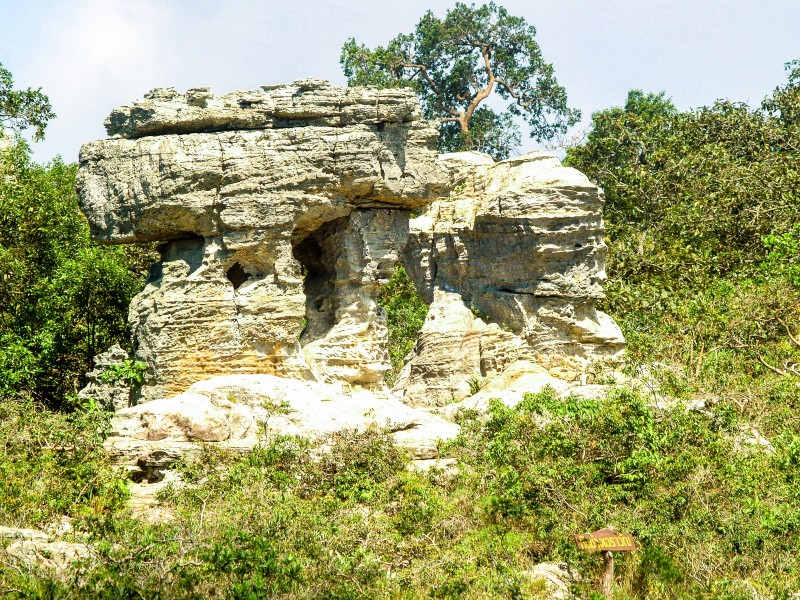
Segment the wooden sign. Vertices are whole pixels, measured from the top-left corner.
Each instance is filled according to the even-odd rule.
[[[631,534],[617,532],[612,528],[609,527],[590,533],[575,535],[575,541],[579,549],[586,551],[632,551],[637,549],[635,542]]]

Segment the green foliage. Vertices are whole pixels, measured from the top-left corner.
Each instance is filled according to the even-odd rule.
[[[777,235],[764,236],[764,243],[769,252],[761,267],[770,275],[778,275],[786,277],[794,286],[800,287],[800,223],[796,223],[790,231]]]
[[[2,67],[0,62],[0,126],[7,127],[18,132],[31,127],[35,129],[33,139],[38,141],[44,138],[44,131],[48,121],[56,116],[46,95],[40,89],[13,90],[13,78],[10,72]]]
[[[595,112],[586,144],[568,150],[568,163],[584,171],[606,191],[606,220],[610,251],[609,269],[615,279],[638,285],[647,282],[670,294],[679,287],[704,288],[712,278],[734,274],[755,275],[759,261],[752,260],[763,253],[763,239],[787,233],[800,219],[800,171],[796,168],[800,157],[800,127],[760,108],[752,109],[745,104],[725,101],[689,112],[678,112],[665,96],[631,91],[624,107]],[[796,80],[782,90],[797,101]],[[646,165],[639,158],[639,150],[644,147]],[[788,111],[786,96],[780,98],[783,107]]]
[[[558,399],[553,391],[529,396],[513,409],[494,402],[488,422],[468,422],[458,445],[463,461],[482,477],[483,494],[480,502],[488,516],[503,526],[535,524],[529,544],[537,549],[536,560],[564,559],[588,573],[593,569],[591,558],[576,551],[570,537],[571,533],[598,529],[608,524],[632,533],[642,546],[642,552],[618,558],[618,584],[638,597],[712,597],[713,582],[745,578],[762,593],[793,589],[786,579],[800,576],[800,565],[792,549],[800,542],[799,488],[793,476],[794,437],[774,454],[736,450],[737,419],[730,419],[728,405],[719,404],[704,414],[678,406],[660,408],[645,397],[620,388],[603,400]]]
[[[232,534],[227,532],[207,550],[200,554],[206,564],[205,569],[208,575],[228,574],[232,575],[231,597],[236,600],[255,600],[290,590],[295,582],[300,580],[301,569],[294,557],[290,555],[281,556],[274,546],[273,541],[266,537],[244,532]]]
[[[787,329],[800,327],[800,315],[797,310],[797,224],[800,220],[800,124],[795,117],[800,106],[798,63],[788,63],[789,80],[756,108],[726,100],[688,112],[679,112],[664,95],[631,91],[624,106],[595,112],[586,143],[568,150],[567,162],[589,174],[606,192],[605,222],[609,248],[607,297],[604,308],[619,320],[629,340],[631,355],[641,361],[664,360],[682,365],[692,386],[706,385],[716,392],[732,384],[738,389],[762,375],[764,360],[781,370],[795,362],[799,347],[787,343]],[[711,376],[714,371],[724,382]]]
[[[30,401],[7,400],[0,403],[0,439],[4,445],[0,456],[0,522],[7,526],[44,527],[64,516],[78,519],[85,524],[102,529],[109,515],[122,507],[127,496],[127,486],[123,473],[113,472],[102,446],[109,424],[110,413],[106,413],[91,405],[68,415],[47,411]]]
[[[800,125],[800,59],[796,59],[785,64],[788,82],[783,86],[778,86],[770,97],[766,98],[762,103],[762,109],[779,122],[784,127]]]
[[[474,150],[485,151],[497,159],[507,158],[520,142],[520,131],[514,117],[521,117],[529,125],[531,137],[539,141],[551,139],[579,120],[579,111],[568,108],[565,89],[557,83],[552,65],[544,61],[535,37],[536,31],[521,18],[510,15],[503,7],[490,2],[480,6],[458,3],[440,20],[430,10],[421,18],[412,34],[400,34],[386,45],[370,49],[351,38],[343,46],[340,60],[349,85],[373,85],[381,87],[411,87],[419,96],[426,118],[437,119],[442,123],[440,145],[441,151]],[[498,112],[482,102],[494,93],[509,103],[506,111]]]
[[[388,349],[392,366],[392,370],[387,373],[386,377],[387,383],[391,385],[402,367],[405,356],[412,350],[417,337],[423,325],[428,312],[428,307],[423,300],[410,277],[402,266],[398,266],[393,273],[388,283],[382,288],[378,299],[378,303],[386,313],[386,320],[388,331]]]
[[[496,160],[501,160],[510,157],[519,147],[522,140],[521,131],[512,114],[508,112],[499,113],[487,106],[479,106],[474,112],[467,132],[463,131],[457,122],[449,121],[442,122],[440,126],[439,149],[441,153],[457,152],[470,149],[488,154]]]
[[[370,501],[373,497],[377,486],[404,469],[406,461],[401,452],[395,447],[391,436],[383,432],[373,431],[358,432],[347,430],[330,435],[331,450],[320,458],[319,464],[308,476],[307,485],[315,490],[330,493],[343,500]]]
[[[145,363],[138,361],[127,359],[123,363],[110,365],[109,368],[100,374],[100,380],[106,383],[116,384],[121,383],[135,390],[139,388],[143,384],[147,367]]]
[[[485,379],[481,378],[479,374],[473,374],[469,377],[468,382],[470,393],[473,395],[477,393],[482,389],[485,384]]]
[[[578,597],[591,597],[598,556],[577,551],[571,536],[610,524],[634,534],[642,550],[617,556],[617,589],[621,598],[739,598],[743,590],[777,598],[794,591],[800,581],[800,488],[796,407],[791,406],[771,424],[775,454],[736,449],[743,414],[735,403],[719,402],[703,411],[660,406],[647,396],[621,389],[600,400],[560,399],[551,391],[529,396],[514,409],[493,402],[488,418],[465,420],[461,435],[447,450],[458,462],[455,472],[411,472],[385,432],[343,432],[322,441],[324,451],[296,438],[279,436],[245,456],[205,448],[200,459],[180,467],[187,487],[167,489],[160,499],[168,520],[131,520],[119,503],[118,481],[101,455],[71,456],[66,465],[77,470],[73,479],[33,458],[43,453],[28,448],[59,431],[99,442],[104,425],[79,414],[67,421],[21,407],[0,435],[11,438],[16,469],[0,482],[0,505],[14,508],[0,517],[15,525],[40,525],[63,511],[81,519],[80,538],[91,542],[96,551],[96,563],[77,568],[68,588],[47,575],[8,569],[0,573],[0,589],[20,590],[17,597],[35,598],[51,592],[65,598],[167,597],[171,598],[366,597],[547,597],[545,588],[523,574],[538,562],[563,562],[587,579],[572,586]],[[770,403],[796,403],[795,385],[771,391]],[[36,498],[19,493],[41,477]],[[26,434],[16,418],[34,424]]]
[[[91,370],[92,357],[116,342],[127,343],[127,310],[131,298],[141,287],[143,278],[122,249],[96,245],[90,238],[88,224],[79,210],[75,190],[76,165],[64,165],[58,160],[45,167],[31,162],[29,149],[20,141],[0,156],[0,311],[0,397],[32,397],[51,406],[59,406],[65,397],[81,387],[84,373]]]

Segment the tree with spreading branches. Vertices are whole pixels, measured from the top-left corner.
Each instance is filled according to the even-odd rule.
[[[400,34],[386,45],[371,50],[351,37],[343,46],[340,60],[349,85],[373,85],[381,87],[409,87],[414,89],[420,99],[426,118],[438,120],[441,124],[440,147],[441,151],[474,150],[483,151],[498,159],[507,158],[521,141],[520,128],[514,117],[521,117],[530,126],[530,136],[539,142],[552,139],[580,120],[580,111],[568,107],[566,91],[555,78],[553,66],[544,60],[535,38],[536,30],[522,18],[509,15],[506,9],[491,2],[478,7],[458,3],[440,20],[430,10],[421,18],[413,34]],[[507,109],[498,111],[486,102],[494,92],[508,103]]]
[[[56,116],[47,96],[40,89],[13,90],[13,76],[8,70],[4,69],[0,62],[0,136],[2,132],[2,127],[6,127],[16,132],[29,128],[34,128],[33,140],[38,141],[44,138],[44,130],[49,120]]]

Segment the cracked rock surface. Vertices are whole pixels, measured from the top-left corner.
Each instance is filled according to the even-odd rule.
[[[577,170],[563,167],[557,158],[545,153],[533,153],[496,163],[484,154],[466,152],[443,155],[441,161],[451,175],[451,195],[434,202],[410,222],[409,244],[405,264],[431,308],[418,341],[395,387],[414,404],[440,405],[469,396],[471,379],[494,381],[498,392],[509,377],[502,374],[517,362],[549,368],[552,374],[571,379],[590,360],[619,356],[625,341],[617,324],[594,306],[603,296],[606,246],[603,240],[603,193]]]
[[[162,242],[160,262],[154,266],[144,290],[133,302],[130,311],[137,357],[150,367],[140,401],[180,393],[200,379],[231,373],[266,373],[313,381],[343,381],[353,385],[380,387],[389,365],[385,326],[376,301],[380,285],[388,281],[406,243],[409,214],[447,191],[448,178],[435,153],[437,130],[422,118],[418,103],[410,90],[345,89],[315,79],[218,96],[196,89],[182,95],[172,90],[155,90],[133,105],[114,110],[106,125],[114,138],[87,143],[80,152],[79,197],[95,238],[104,243]]]

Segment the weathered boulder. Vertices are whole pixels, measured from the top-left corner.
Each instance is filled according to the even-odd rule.
[[[452,196],[436,200],[410,223],[409,250],[404,263],[431,307],[417,345],[399,385],[412,403],[440,404],[466,396],[470,379],[495,377],[517,360],[549,366],[559,373],[578,371],[589,360],[618,356],[625,343],[617,324],[594,306],[602,298],[606,247],[603,241],[603,193],[577,170],[563,167],[556,157],[542,153],[533,153],[497,163],[484,154],[460,153],[441,156],[452,177]]]
[[[316,79],[310,89],[303,81],[249,92],[238,92],[218,97],[207,94],[206,108],[194,105],[192,91],[183,96],[169,90],[154,90],[140,103],[114,110],[107,124],[110,133],[126,136],[91,142],[81,148],[78,183],[82,208],[89,220],[94,237],[102,242],[117,243],[181,239],[190,234],[209,237],[256,229],[274,234],[274,239],[307,234],[321,224],[348,214],[355,208],[420,207],[445,190],[445,176],[435,158],[436,129],[422,118],[412,91],[336,87]],[[277,124],[263,115],[296,115]],[[347,117],[342,115],[346,106],[355,107]]]
[[[499,399],[505,406],[513,407],[523,401],[525,394],[542,392],[546,388],[551,388],[557,392],[568,394],[571,388],[569,383],[554,377],[543,367],[525,360],[521,360],[513,363],[501,372],[486,380],[480,380],[481,384],[478,390],[467,395],[464,399],[457,402],[447,404],[440,412],[445,418],[454,419],[461,410],[470,410],[487,413],[491,399]]]
[[[0,570],[5,564],[12,568],[28,570],[46,570],[54,572],[55,576],[67,578],[74,563],[79,562],[89,563],[94,560],[95,555],[92,547],[85,543],[55,540],[46,532],[30,529],[22,529],[0,526],[0,540],[5,539],[16,540],[3,549],[0,545]]]
[[[194,88],[181,95],[172,88],[152,90],[141,101],[114,109],[104,124],[109,136],[131,138],[172,133],[191,133],[199,131],[215,131],[288,128],[316,126],[329,127],[342,127],[354,124],[378,125],[388,123],[402,123],[421,120],[421,110],[416,97],[404,89],[381,90],[361,87],[344,89],[332,86],[325,80],[309,78],[297,80],[293,84],[265,86],[253,91],[237,91],[219,96],[212,95],[209,88]]]
[[[50,541],[51,537],[48,533],[41,531],[28,528],[15,528],[4,526],[0,526],[0,539],[24,540],[31,541]]]
[[[133,395],[131,387],[123,382],[116,382],[104,379],[104,374],[112,367],[116,365],[122,365],[125,361],[130,359],[128,352],[116,344],[104,352],[94,357],[94,369],[87,374],[87,384],[77,395],[82,399],[91,399],[95,401],[105,410],[117,410],[128,407],[131,403]]]
[[[369,390],[344,391],[340,385],[300,381],[268,375],[233,375],[216,377],[193,384],[186,392],[170,398],[159,399],[118,411],[112,421],[112,429],[104,447],[115,462],[149,470],[166,468],[179,459],[195,456],[201,452],[200,442],[235,451],[246,451],[276,435],[293,435],[316,440],[334,432],[378,428],[391,432],[399,446],[408,449],[414,459],[431,459],[438,455],[438,441],[453,439],[459,428],[438,416],[414,409],[387,395],[380,396]]]
[[[436,128],[421,119],[418,103],[410,90],[345,89],[314,80],[217,97],[195,90],[183,95],[167,90],[154,91],[144,101],[114,111],[108,122],[109,133],[126,136],[89,143],[82,148],[78,184],[81,202],[95,238],[108,244],[163,240],[161,262],[155,265],[144,291],[133,302],[130,313],[137,358],[150,366],[141,399],[148,400],[180,392],[199,379],[227,373],[271,373],[296,378],[380,387],[389,364],[385,344],[386,332],[376,301],[379,286],[389,279],[407,238],[409,211],[427,204],[446,190],[447,175],[435,158]]]
[[[545,596],[536,595],[536,597],[546,598],[549,600],[565,600],[578,597],[570,591],[570,587],[576,583],[580,578],[572,572],[567,564],[541,563],[534,566],[530,569],[521,573],[524,578],[537,583],[544,588]]]

